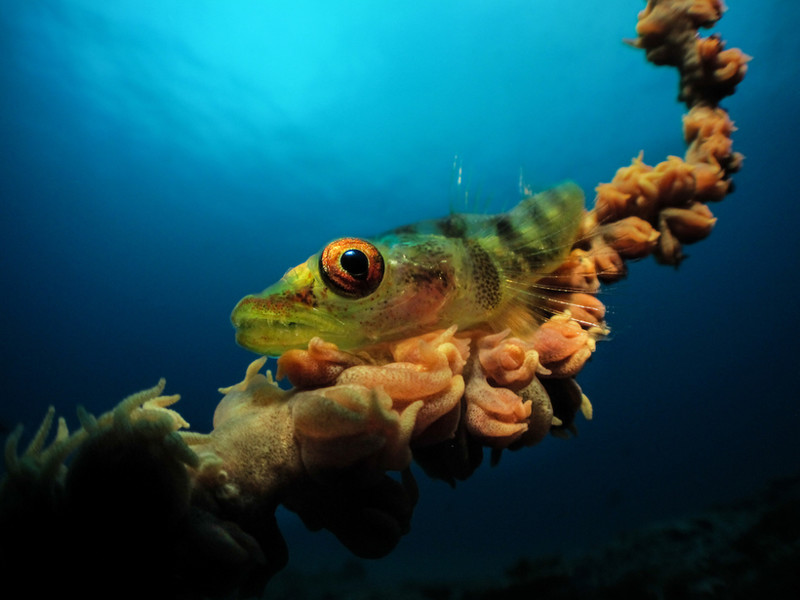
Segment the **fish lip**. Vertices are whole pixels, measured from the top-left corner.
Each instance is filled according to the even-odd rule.
[[[318,327],[310,323],[306,323],[299,320],[287,321],[283,321],[260,318],[250,318],[236,321],[232,319],[233,325],[237,332],[253,332],[254,330],[271,331],[292,331],[297,332],[307,330],[319,331]]]
[[[311,311],[305,311],[297,307],[288,315],[282,315],[278,319],[263,310],[253,312],[247,308],[261,300],[256,297],[245,297],[234,309],[231,315],[231,321],[236,331],[235,335],[237,344],[252,351],[269,356],[278,356],[290,349],[305,349],[312,338],[318,336],[324,338],[337,336],[336,327],[331,327],[332,323],[320,318]]]
[[[249,315],[240,313],[244,312],[240,308],[243,302],[249,298],[246,298],[235,307],[231,315],[231,322],[236,329],[243,331],[256,329],[271,330],[289,330],[298,331],[304,329],[318,331],[323,335],[327,329],[321,319],[315,318],[314,314],[310,312],[306,315],[296,310],[292,313],[291,318],[272,318],[263,314]],[[302,317],[308,316],[307,320]]]
[[[266,321],[254,319],[250,319],[236,326],[235,337],[237,344],[249,350],[268,356],[279,356],[286,351],[292,349],[303,349],[307,347],[310,340],[318,332],[313,326],[297,323],[288,324],[274,321]]]

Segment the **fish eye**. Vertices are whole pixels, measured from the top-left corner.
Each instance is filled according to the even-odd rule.
[[[383,279],[384,271],[384,263],[383,258],[377,248],[368,241],[357,238],[342,238],[331,243],[321,252],[319,263],[319,270],[324,283],[336,294],[350,298],[360,298],[365,297],[375,291]]]

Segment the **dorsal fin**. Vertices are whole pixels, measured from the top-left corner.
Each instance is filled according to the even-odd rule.
[[[577,238],[584,209],[584,196],[580,187],[570,181],[556,187],[526,197],[513,209],[492,219],[494,232],[486,231],[480,238],[481,243],[494,257],[502,277],[505,300],[502,308],[490,324],[495,330],[510,329],[520,335],[534,329],[553,312],[552,299],[558,292],[537,286],[538,280],[547,275],[564,262]]]

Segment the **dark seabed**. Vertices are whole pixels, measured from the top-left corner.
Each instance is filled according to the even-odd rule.
[[[102,413],[123,397],[167,377],[167,392],[183,395],[178,408],[196,431],[209,431],[218,388],[239,381],[254,355],[236,346],[228,315],[240,296],[263,289],[336,236],[370,234],[447,212],[456,193],[451,185],[454,157],[463,164],[471,199],[492,212],[516,203],[520,170],[535,189],[573,178],[592,199],[593,189],[642,150],[649,164],[684,153],[675,71],[646,65],[643,54],[621,43],[633,35],[641,0],[372,2],[189,2],[5,0],[0,16],[0,190],[0,298],[3,431],[22,421],[30,433],[51,403],[76,426],[75,405]],[[800,359],[796,338],[800,263],[790,228],[800,223],[796,177],[800,126],[800,4],[793,0],[732,0],[716,31],[755,59],[737,94],[723,103],[736,123],[735,148],[747,156],[733,195],[711,209],[720,220],[710,238],[688,249],[689,258],[677,270],[646,261],[632,265],[630,278],[604,292],[612,332],[578,379],[596,409],[593,422],[578,421],[579,437],[566,441],[554,438],[521,452],[505,454],[495,469],[487,463],[455,490],[416,471],[422,494],[409,533],[391,555],[379,561],[355,561],[328,532],[308,533],[292,513],[280,512],[279,523],[290,549],[290,565],[275,583],[277,591],[320,572],[334,594],[333,572],[396,591],[401,581],[454,582],[469,578],[498,588],[521,557],[573,555],[635,529],[750,497],[776,478],[796,475],[800,466],[800,407],[793,381]]]

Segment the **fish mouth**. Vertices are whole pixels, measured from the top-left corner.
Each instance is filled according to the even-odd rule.
[[[306,324],[291,321],[287,322],[268,321],[255,319],[243,321],[233,321],[236,329],[236,341],[240,346],[263,355],[278,356],[287,350],[307,347],[309,341],[318,334],[318,330]]]
[[[289,303],[277,303],[275,299],[250,295],[242,299],[236,306],[231,315],[231,321],[236,330],[236,343],[247,349],[267,356],[279,356],[284,352],[291,349],[305,349],[312,338],[318,336],[328,339],[332,337],[338,337],[339,329],[336,325],[336,321],[314,309]]]

